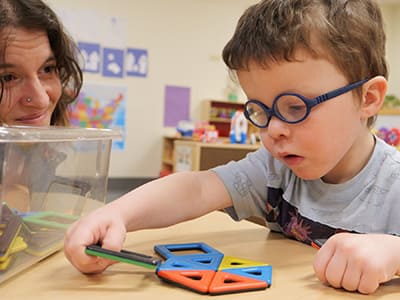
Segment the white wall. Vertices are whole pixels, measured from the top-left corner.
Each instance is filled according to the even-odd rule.
[[[200,103],[204,98],[223,99],[227,79],[226,70],[220,58],[222,48],[233,32],[238,18],[247,6],[256,2],[255,0],[152,0],[148,1],[134,0],[100,0],[92,1],[70,0],[47,0],[49,4],[57,10],[68,9],[92,10],[99,13],[117,17],[125,20],[128,28],[127,35],[127,44],[131,47],[149,49],[149,69],[147,78],[109,79],[86,73],[84,80],[128,85],[126,126],[127,130],[126,146],[124,151],[113,151],[110,168],[110,177],[156,177],[160,171],[163,127],[164,97],[164,89],[166,85],[186,86],[191,88],[191,116],[195,119],[200,119]],[[87,26],[96,26],[96,24],[87,24]]]
[[[387,36],[387,58],[389,62],[389,88],[388,93],[393,93],[400,96],[400,37],[399,33],[400,25],[400,1],[397,2],[397,4],[392,4],[396,2],[385,1],[389,3],[381,5],[385,21],[385,28]]]
[[[389,63],[389,79],[388,94],[394,94],[400,97],[400,37],[399,33],[400,25],[400,0],[380,0],[382,11],[385,21],[385,28],[387,36],[387,59]],[[389,128],[394,127],[400,128],[400,116],[391,116],[379,115],[375,127],[378,128],[384,126]]]
[[[123,85],[128,86],[127,99],[127,118],[126,123],[127,135],[125,151],[113,151],[110,168],[110,177],[157,177],[161,163],[162,136],[163,132],[164,90],[166,84],[191,87],[191,115],[193,119],[200,119],[200,102],[206,98],[223,99],[225,95],[224,89],[227,83],[226,69],[220,57],[222,48],[233,32],[238,18],[248,6],[259,1],[252,0],[112,0],[83,1],[79,0],[47,0],[49,4],[57,10],[67,9],[72,10],[90,10],[125,20],[127,25],[127,46],[132,47],[149,49],[149,74],[147,78],[106,79],[98,75],[85,74],[85,81]],[[388,55],[391,65],[390,92],[400,94],[400,70],[399,66],[400,40],[395,28],[399,28],[400,16],[400,5],[394,6],[384,3],[384,12],[388,25]],[[86,25],[96,27],[96,22]]]

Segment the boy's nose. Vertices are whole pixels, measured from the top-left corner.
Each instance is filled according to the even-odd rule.
[[[268,135],[273,139],[277,139],[288,136],[290,132],[287,123],[275,117],[272,117],[269,122],[268,126],[266,129]]]

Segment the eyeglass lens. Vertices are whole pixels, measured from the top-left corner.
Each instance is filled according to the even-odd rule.
[[[294,95],[284,95],[279,97],[275,104],[275,112],[282,117],[285,121],[296,122],[302,119],[306,116],[307,112],[307,107],[304,101],[300,98]]]
[[[246,109],[249,117],[252,122],[256,125],[261,127],[266,126],[271,116],[274,115],[280,119],[287,122],[294,123],[299,121],[303,119],[307,114],[307,108],[306,104],[302,99],[297,96],[293,95],[281,95],[276,101],[273,106],[272,110],[267,111],[260,103],[254,102],[250,102],[246,105]]]
[[[264,108],[260,105],[255,102],[248,102],[245,108],[249,118],[251,122],[252,122],[257,126],[264,126],[267,124],[268,120],[268,115],[266,111],[264,111]]]

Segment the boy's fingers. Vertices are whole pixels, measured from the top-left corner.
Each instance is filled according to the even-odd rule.
[[[106,234],[101,242],[102,248],[103,248],[115,251],[120,251],[122,248],[126,235],[126,231],[124,227],[122,228],[118,226],[110,226],[107,231]]]
[[[334,248],[327,243],[325,243],[318,251],[316,255],[313,263],[313,267],[317,277],[321,282],[326,283],[327,283],[326,272],[328,266],[332,257],[334,254]]]

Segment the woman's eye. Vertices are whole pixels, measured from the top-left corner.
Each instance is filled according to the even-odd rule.
[[[44,73],[52,73],[57,71],[55,70],[57,70],[55,65],[51,65],[44,67]]]
[[[11,74],[4,74],[6,75],[1,75],[0,77],[2,82],[6,83],[15,80],[16,77]]]

